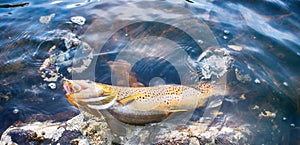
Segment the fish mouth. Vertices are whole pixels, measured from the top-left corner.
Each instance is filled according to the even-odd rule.
[[[63,87],[67,94],[71,94],[75,93],[75,91],[72,86],[72,82],[68,81],[70,80],[65,80],[63,83]]]
[[[63,87],[66,92],[66,97],[70,104],[71,104],[77,108],[78,108],[78,105],[75,100],[74,96],[75,90],[73,88],[72,81],[68,80],[65,80],[63,83]]]
[[[64,90],[68,93],[66,94],[72,94],[85,90],[89,88],[89,84],[84,80],[66,80],[63,82],[63,86]]]

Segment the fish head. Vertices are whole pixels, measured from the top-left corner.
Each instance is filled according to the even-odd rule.
[[[88,80],[65,80],[63,83],[63,87],[66,92],[66,97],[69,102],[74,106],[81,109],[81,108],[96,109],[106,109],[110,107],[116,99],[116,96],[112,88],[108,87],[108,85],[101,84]]]

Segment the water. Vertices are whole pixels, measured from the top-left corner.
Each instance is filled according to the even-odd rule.
[[[131,61],[135,61],[135,55],[129,52],[138,52],[137,57],[145,53],[138,48],[147,46],[150,42],[143,44],[144,40],[132,36],[133,34],[139,36],[143,35],[149,27],[161,28],[170,32],[170,36],[161,37],[172,38],[184,48],[184,52],[174,55],[179,57],[183,53],[187,53],[194,61],[207,48],[206,44],[212,44],[227,48],[235,60],[231,68],[243,76],[248,73],[249,79],[244,78],[245,84],[231,89],[233,95],[237,92],[258,92],[256,96],[247,97],[248,101],[228,108],[234,112],[246,103],[255,104],[260,101],[269,101],[264,108],[277,108],[279,118],[285,118],[283,124],[293,124],[288,130],[290,135],[289,144],[297,144],[300,137],[299,96],[300,81],[299,74],[300,68],[298,64],[300,60],[300,18],[299,1],[272,1],[268,0],[262,1],[223,1],[213,0],[188,2],[184,1],[169,2],[165,5],[159,5],[152,2],[138,2],[134,5],[130,5],[130,1],[105,2],[101,1],[76,1],[69,2],[55,1],[51,2],[45,1],[28,1],[29,5],[0,8],[0,90],[0,126],[1,132],[16,121],[24,121],[34,114],[42,114],[53,115],[61,112],[75,110],[66,100],[61,85],[61,76],[69,78],[77,74],[70,73],[68,69],[72,63],[72,57],[77,57],[79,66],[72,66],[87,72],[95,72],[95,80],[99,82],[121,85],[125,82],[118,82],[110,78],[110,70],[107,62],[120,57],[119,52],[133,41],[134,46],[140,46],[124,54],[132,56]],[[163,46],[164,49],[155,49],[149,52],[149,56],[138,61],[133,67],[139,82],[146,86],[158,84],[171,83],[180,84],[183,79],[176,66],[171,66],[169,62],[177,63],[186,59],[173,59],[171,54],[175,53],[171,48],[180,46],[155,39],[150,43],[158,43],[157,48]],[[197,17],[202,21],[190,21],[184,28],[191,28],[205,24],[197,29],[189,32],[194,39],[179,30],[177,31],[162,24],[143,23],[129,26],[122,29],[115,29],[128,23],[121,21],[128,19],[142,21],[153,19],[175,17],[176,14]],[[97,65],[98,69],[91,71],[82,69],[83,63]],[[45,60],[50,57],[54,59],[50,66],[42,67]],[[0,2],[0,5],[24,3],[21,0],[12,2]],[[91,57],[88,52],[103,46],[103,50],[96,52]],[[200,32],[206,36],[197,36],[197,30],[205,31],[208,27],[211,32]],[[76,23],[74,16],[80,16],[85,18]],[[113,36],[109,38],[107,32],[114,28]],[[155,57],[165,57],[165,60],[153,59],[148,59]],[[161,36],[159,32],[153,32],[153,36]],[[227,101],[235,100],[235,97],[227,97]],[[165,12],[164,8],[174,10],[169,13]],[[76,46],[82,41],[88,45]],[[93,32],[104,34],[96,37]],[[216,40],[206,39],[212,35]],[[82,51],[82,55],[77,56],[77,51]],[[179,22],[170,21],[171,24],[177,23],[181,26]],[[234,50],[227,45],[235,45]],[[181,11],[173,5],[182,7]],[[131,10],[139,13],[127,13]],[[98,57],[96,62],[90,59]],[[272,99],[261,99],[270,97]],[[202,49],[197,48],[198,44]],[[184,83],[189,84],[190,80]],[[51,72],[56,75],[51,76]]]

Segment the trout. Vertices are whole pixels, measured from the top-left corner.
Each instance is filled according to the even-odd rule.
[[[216,94],[216,90],[215,85],[207,82],[191,86],[175,85],[162,85],[150,87],[129,87],[115,86],[98,83],[88,80],[64,80],[63,86],[66,92],[66,98],[72,105],[84,111],[97,116],[98,112],[102,110],[107,110],[113,117],[122,122],[127,124],[142,125],[150,123],[159,122],[164,120],[173,113],[180,112],[192,111],[196,108],[204,106],[208,100],[210,96]]]

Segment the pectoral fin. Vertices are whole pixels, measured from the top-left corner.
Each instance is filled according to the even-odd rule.
[[[185,112],[189,110],[183,109],[172,109],[168,111],[170,112],[169,113],[181,112]]]
[[[139,94],[136,94],[129,96],[125,98],[118,100],[117,100],[120,104],[125,105],[130,102],[134,101],[136,98],[142,96]]]

